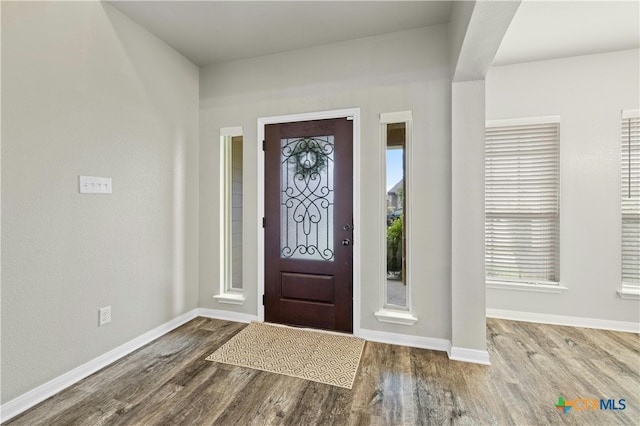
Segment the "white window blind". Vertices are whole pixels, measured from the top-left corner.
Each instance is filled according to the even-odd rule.
[[[640,287],[640,117],[637,113],[632,116],[623,116],[622,123],[621,148],[622,170],[622,268],[622,281],[625,285],[633,287]]]
[[[491,126],[486,128],[485,141],[485,263],[487,280],[492,280],[529,283],[555,284],[559,283],[559,122]]]

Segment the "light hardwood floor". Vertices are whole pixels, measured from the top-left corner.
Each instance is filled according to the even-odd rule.
[[[11,420],[9,425],[236,425],[259,424],[324,425],[502,424],[507,425],[568,424],[578,425],[597,424],[601,425],[640,424],[640,336],[636,334],[544,325],[491,319],[487,321],[487,337],[492,366],[483,366],[448,360],[446,353],[384,344],[367,342],[353,390],[344,389],[275,374],[205,361],[205,357],[243,328],[244,324],[201,318],[197,318]],[[565,415],[553,406],[561,396],[570,401],[577,398],[627,400],[624,411],[570,411]]]

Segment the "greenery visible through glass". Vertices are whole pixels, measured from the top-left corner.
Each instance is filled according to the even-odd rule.
[[[386,301],[387,305],[407,307],[406,280],[406,248],[404,228],[405,194],[406,194],[405,181],[405,123],[386,124],[387,141],[386,160],[386,206],[387,210],[386,225]]]

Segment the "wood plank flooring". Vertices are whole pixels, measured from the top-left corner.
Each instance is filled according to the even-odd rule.
[[[542,424],[599,425],[640,424],[640,336],[636,334],[545,325],[491,319],[487,320],[487,337],[492,366],[486,366],[450,361],[445,353],[377,343],[367,342],[353,389],[349,390],[280,375],[205,361],[206,357],[243,328],[244,324],[201,318],[197,318],[9,421],[9,425],[325,425],[376,425],[465,424],[535,425]],[[553,406],[561,396],[570,401],[577,398],[627,400],[624,411],[569,411],[566,415]]]

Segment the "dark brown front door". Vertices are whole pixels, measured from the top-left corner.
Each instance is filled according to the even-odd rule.
[[[267,125],[265,129],[265,321],[347,332],[352,332],[352,250],[353,220],[352,121],[343,118]]]

